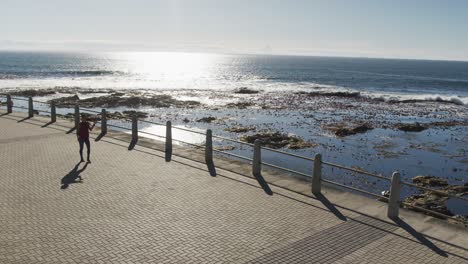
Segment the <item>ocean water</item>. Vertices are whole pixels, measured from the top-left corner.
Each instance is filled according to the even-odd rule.
[[[18,89],[68,87],[103,89],[124,89],[181,90],[193,89],[203,91],[236,89],[242,87],[271,92],[313,91],[330,93],[341,92],[357,92],[362,96],[397,101],[410,100],[445,101],[464,105],[468,104],[468,62],[383,59],[288,56],[203,54],[197,53],[104,53],[100,54],[64,53],[0,52],[0,89]]]

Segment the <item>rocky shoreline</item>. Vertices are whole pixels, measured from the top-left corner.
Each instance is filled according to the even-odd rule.
[[[363,97],[357,94],[295,93],[270,93],[242,87],[234,91],[187,91],[162,92],[143,90],[96,90],[73,88],[63,88],[40,90],[10,90],[5,92],[17,96],[29,96],[38,97],[42,101],[55,102],[58,108],[66,109],[65,115],[72,119],[73,115],[70,110],[75,104],[98,111],[102,108],[108,109],[108,119],[127,123],[135,113],[139,118],[156,121],[171,120],[175,124],[203,129],[218,129],[216,133],[250,143],[260,138],[263,146],[290,151],[298,151],[312,157],[314,152],[325,153],[329,158],[335,158],[339,164],[346,164],[365,168],[370,171],[393,170],[399,167],[407,170],[408,177],[420,174],[439,175],[452,175],[447,186],[436,186],[442,190],[454,192],[459,189],[443,189],[449,186],[464,186],[463,174],[468,172],[468,161],[465,147],[468,142],[468,134],[465,129],[468,124],[467,106],[442,102],[384,102]],[[407,193],[406,202],[439,212],[454,215],[446,205],[447,199],[430,192]],[[337,180],[353,186],[371,190],[388,188],[377,182],[361,181],[329,171]],[[243,149],[234,145],[223,144],[215,146],[215,149],[240,153]],[[89,115],[90,120],[100,120],[100,115]],[[432,164],[445,168],[435,173]],[[390,164],[400,164],[386,167],[385,160]],[[291,162],[294,166],[303,165]],[[457,192],[457,195],[467,195]]]

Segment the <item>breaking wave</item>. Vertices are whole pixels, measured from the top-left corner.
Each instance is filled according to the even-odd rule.
[[[365,98],[378,101],[390,103],[406,103],[429,102],[446,103],[460,105],[468,105],[468,97],[463,97],[456,95],[425,94],[409,94],[387,93],[367,91],[360,91],[352,89],[348,89],[343,87],[321,86],[312,87],[313,91],[302,90],[296,93],[311,96],[328,96],[332,97],[355,98]]]

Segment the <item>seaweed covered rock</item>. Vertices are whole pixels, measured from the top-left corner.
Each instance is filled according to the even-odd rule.
[[[254,143],[258,138],[261,142],[261,145],[264,146],[277,149],[282,148],[299,149],[312,147],[316,146],[316,144],[309,142],[304,141],[303,139],[293,135],[284,134],[279,132],[266,132],[262,133],[258,133],[253,135],[244,135],[240,137],[241,141],[250,143]]]
[[[54,90],[50,89],[36,89],[38,90],[33,89],[30,89],[26,90],[19,90],[8,93],[13,96],[35,97],[41,96],[45,96],[57,93]]]
[[[225,131],[235,133],[243,133],[256,130],[256,128],[254,127],[250,127],[234,126],[236,127],[232,127],[224,129]]]
[[[168,95],[164,95],[142,96],[144,95],[136,96],[137,95],[129,96],[123,96],[122,97],[123,93],[114,93],[109,95],[89,98],[81,99],[76,95],[69,97],[64,97],[56,99],[51,100],[48,102],[54,101],[58,105],[66,107],[71,107],[78,103],[81,107],[95,108],[100,107],[104,108],[127,107],[131,107],[136,108],[144,106],[149,106],[157,108],[168,107],[174,106],[177,107],[189,107],[201,104],[195,101],[182,101],[174,99]]]
[[[446,195],[433,191],[428,190],[424,190],[418,194],[412,195],[408,197],[403,202],[408,203],[413,206],[416,206],[449,216],[453,216],[454,215],[447,206],[447,201],[451,198]],[[468,195],[468,184],[462,185],[448,185],[445,180],[437,177],[429,176],[418,176],[412,179],[414,183],[421,184],[426,187],[429,186],[444,186],[437,191],[439,191],[462,197],[463,196]],[[425,212],[424,213],[437,217],[439,217],[438,215]],[[418,209],[415,209],[409,206],[405,206],[410,209],[418,211]],[[414,181],[416,178],[416,182]]]
[[[368,130],[372,130],[373,128],[370,124],[364,123],[363,124],[359,124],[354,126],[355,127],[350,127],[343,124],[334,124],[326,126],[325,129],[327,129],[333,132],[334,132],[335,135],[339,137],[343,137],[360,133],[364,133],[368,131]]]
[[[418,185],[425,187],[434,187],[447,186],[448,184],[447,180],[438,177],[432,176],[417,176],[412,179],[412,182]]]
[[[429,210],[446,215],[450,216],[454,215],[448,210],[446,203],[448,197],[440,195],[434,192],[426,191],[422,193],[410,196],[403,201],[413,206],[420,207]],[[413,207],[408,207],[411,209]],[[434,214],[433,216],[438,216]]]
[[[427,129],[427,127],[422,125],[421,124],[416,122],[417,123],[411,124],[407,124],[401,123],[394,126],[399,130],[401,130],[407,132],[420,132]]]
[[[63,97],[54,99],[48,101],[48,103],[50,103],[54,102],[57,106],[72,107],[78,103],[80,99],[79,99],[78,95],[74,95],[74,96]]]
[[[215,117],[211,117],[211,116],[209,117],[204,117],[197,120],[197,122],[210,123],[215,120],[217,119]]]
[[[131,116],[136,115],[138,119],[139,118],[147,118],[148,116],[148,114],[147,113],[133,110],[128,110],[130,111],[122,111],[123,115],[130,117],[133,117]]]
[[[226,104],[226,107],[231,108],[245,109],[249,107],[254,106],[254,104],[250,102],[238,102],[234,103],[230,103]]]

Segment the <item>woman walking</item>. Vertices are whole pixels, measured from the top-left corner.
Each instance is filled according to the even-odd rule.
[[[91,131],[94,127],[97,121],[95,121],[91,127],[90,123],[87,121],[87,117],[84,115],[82,115],[81,118],[82,121],[79,124],[78,130],[77,133],[77,137],[79,144],[80,148],[79,151],[81,159],[81,162],[84,162],[83,155],[83,150],[84,144],[86,144],[87,150],[87,162],[91,164],[90,157],[90,150],[89,131]]]

